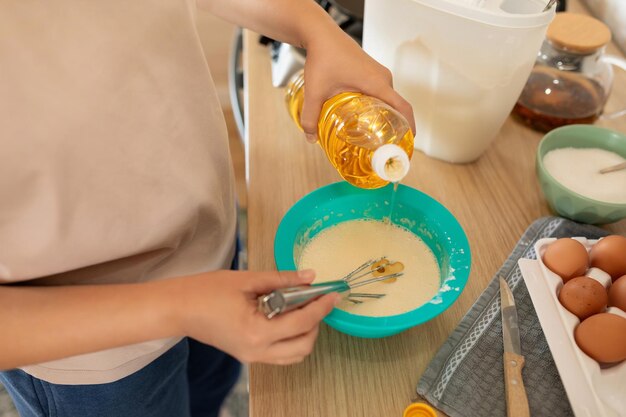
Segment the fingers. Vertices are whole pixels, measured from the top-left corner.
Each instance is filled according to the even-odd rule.
[[[304,358],[310,354],[314,348],[315,342],[319,333],[319,325],[317,325],[308,332],[294,338],[281,341],[276,343],[269,348],[267,354],[273,359],[269,359],[270,363],[281,365],[287,365],[301,362]]]
[[[301,123],[308,142],[315,143],[318,139],[317,134],[318,122],[323,103],[330,97],[325,97],[315,93],[315,90],[310,89],[305,92],[305,96],[301,118]],[[365,94],[376,97],[385,102],[402,114],[409,124],[414,135],[416,131],[416,127],[412,105],[393,89],[391,79],[388,84],[379,83],[377,87],[362,91]]]
[[[416,130],[416,128],[413,110],[411,104],[407,101],[390,86],[387,86],[371,92],[364,92],[374,96],[384,101],[403,115],[408,122],[414,135]]]
[[[318,123],[321,111],[325,101],[338,94],[343,90],[339,85],[335,85],[329,80],[324,68],[308,70],[305,67],[305,84],[311,88],[305,88],[303,105],[301,116],[301,124],[306,136],[308,142],[313,143],[317,142],[318,138]]]
[[[302,285],[307,285],[313,282],[315,278],[315,272],[309,269],[308,270],[296,271],[289,271],[267,272],[253,274],[248,281],[248,291],[253,292],[255,295],[268,293],[279,288],[284,288]]]
[[[308,142],[314,143],[318,140],[317,133],[318,122],[320,114],[325,98],[318,94],[317,95],[313,89],[305,90],[305,94],[301,116],[301,124]]]
[[[309,331],[317,326],[321,320],[329,314],[337,303],[341,300],[341,296],[336,292],[331,294],[327,294],[313,301],[301,308],[278,316],[272,319],[269,323],[271,327],[269,330],[276,340],[283,340],[293,338]]]
[[[229,304],[240,307],[239,314],[235,311],[222,319],[226,324],[214,332],[209,342],[219,348],[229,353],[244,362],[256,362],[278,364],[289,364],[299,362],[312,351],[318,332],[319,322],[327,315],[341,298],[338,293],[327,294],[297,310],[289,312],[269,320],[261,313],[257,309],[252,300],[246,300],[242,303]],[[312,273],[308,272],[304,274],[305,278],[300,277],[292,271],[281,283],[291,284],[312,280]]]
[[[258,322],[254,332],[260,334],[267,344],[262,350],[256,349],[249,358],[251,362],[258,362],[282,365],[286,365],[301,362],[312,350],[318,334],[320,321],[329,313],[340,298],[339,294],[334,293],[325,295],[302,308],[279,316],[271,320],[260,317],[263,322]]]

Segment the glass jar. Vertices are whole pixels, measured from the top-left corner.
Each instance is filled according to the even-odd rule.
[[[626,70],[626,60],[615,56],[605,54],[605,46],[610,40],[610,31],[603,23],[588,16],[569,13],[559,13],[548,29],[547,35],[528,80],[514,108],[514,113],[523,121],[538,130],[547,131],[560,126],[571,124],[591,124],[601,116],[612,86],[613,72],[611,64]],[[603,115],[604,118],[613,118],[626,114],[625,109],[614,113]]]

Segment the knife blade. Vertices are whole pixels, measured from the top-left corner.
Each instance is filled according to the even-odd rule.
[[[499,276],[500,286],[501,308],[504,352],[503,357],[507,412],[507,417],[530,417],[528,402],[522,376],[522,371],[525,361],[521,351],[521,346],[517,312],[513,295],[511,290],[503,278]]]

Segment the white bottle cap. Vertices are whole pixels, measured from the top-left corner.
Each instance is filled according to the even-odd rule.
[[[392,182],[397,182],[404,178],[408,172],[410,163],[407,153],[402,148],[397,145],[391,144],[386,144],[377,149],[372,156],[372,168],[381,179]]]

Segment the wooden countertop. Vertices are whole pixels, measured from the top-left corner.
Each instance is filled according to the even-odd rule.
[[[473,164],[453,165],[429,158],[420,152],[414,153],[409,174],[403,183],[421,190],[442,203],[455,215],[467,234],[473,255],[471,276],[461,297],[443,314],[429,322],[393,337],[372,340],[349,337],[323,325],[313,354],[301,364],[289,367],[254,365],[250,366],[250,417],[398,417],[415,396],[415,389],[420,376],[435,353],[484,289],[528,226],[536,219],[551,213],[541,193],[535,174],[535,152],[542,135],[509,118],[486,154]],[[271,87],[269,51],[258,43],[258,35],[247,31],[244,36],[244,50],[247,178],[248,186],[248,258],[250,270],[274,270],[273,238],[281,218],[294,203],[306,194],[326,184],[341,180],[319,147],[308,144],[290,119],[284,105],[284,90]],[[626,73],[616,73],[613,93],[606,110],[615,110],[626,103]],[[608,122],[601,121],[596,124],[626,133],[626,117]],[[605,228],[612,232],[626,234],[625,220]],[[568,1],[569,11],[584,11],[577,2]],[[608,53],[619,54],[616,48],[609,44]]]

